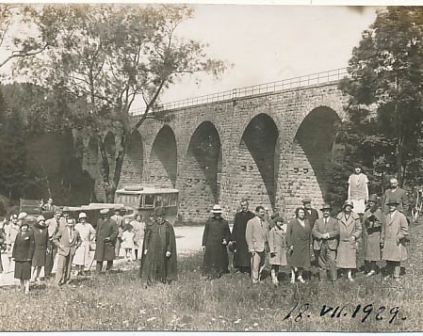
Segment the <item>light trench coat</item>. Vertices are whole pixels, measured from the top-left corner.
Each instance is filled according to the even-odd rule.
[[[386,261],[405,261],[407,258],[407,251],[403,239],[408,236],[408,223],[405,215],[398,211],[395,211],[392,217],[389,213],[386,217],[385,225],[382,226],[381,241],[384,243],[382,255],[382,259]]]
[[[340,231],[340,235],[338,248],[337,253],[337,268],[356,268],[356,260],[357,244],[356,242],[360,236],[362,231],[362,228],[359,215],[354,212],[351,212],[348,218],[346,217],[344,211],[338,214],[337,218],[339,225]],[[354,241],[350,241],[352,236],[356,237]]]

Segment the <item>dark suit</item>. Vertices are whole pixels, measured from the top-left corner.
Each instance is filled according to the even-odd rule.
[[[57,285],[61,283],[68,282],[70,278],[72,262],[75,252],[77,248],[81,242],[81,238],[78,231],[75,230],[74,226],[70,227],[66,226],[67,227],[61,227],[53,239],[53,242],[58,248],[57,252],[59,256],[58,261],[57,274],[56,272],[55,282]]]
[[[395,192],[392,192],[392,188],[385,191],[382,202],[382,206],[385,214],[389,213],[389,208],[387,205],[387,203],[395,201],[399,203],[397,210],[401,212],[406,216],[408,215],[409,206],[409,202],[408,197],[406,190],[402,189],[398,187]]]
[[[314,250],[319,251],[318,256],[318,263],[321,274],[325,274],[328,267],[330,271],[331,280],[335,281],[337,277],[336,264],[336,253],[339,241],[340,228],[338,222],[335,218],[329,217],[326,224],[325,218],[321,218],[317,220],[313,229],[312,234],[314,239],[313,246]],[[329,238],[324,238],[322,237],[328,233]]]
[[[313,230],[314,225],[316,221],[319,217],[318,213],[316,209],[305,209],[305,218],[308,219],[310,225]]]

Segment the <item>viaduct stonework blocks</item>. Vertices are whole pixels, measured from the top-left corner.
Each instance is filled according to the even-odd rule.
[[[249,199],[251,208],[262,205],[270,209],[278,209],[286,218],[290,218],[305,196],[311,197],[315,206],[319,207],[324,201],[328,176],[324,172],[331,157],[336,124],[344,118],[343,106],[348,100],[337,88],[337,81],[326,84],[288,90],[169,110],[164,113],[169,116],[166,122],[149,117],[132,137],[130,147],[124,161],[119,187],[130,184],[139,184],[170,187],[174,187],[180,190],[180,218],[184,221],[200,222],[206,220],[214,203],[220,203],[225,210],[224,216],[231,221],[242,197]],[[83,167],[96,181],[97,198],[101,200],[101,163],[95,140],[91,139],[85,145]],[[116,157],[116,146],[119,136],[108,133],[105,147],[109,160],[114,161]]]

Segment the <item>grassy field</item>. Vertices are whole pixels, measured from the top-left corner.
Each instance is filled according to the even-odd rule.
[[[252,286],[248,276],[232,273],[214,281],[209,281],[202,277],[200,270],[202,258],[201,253],[179,260],[179,282],[167,286],[159,285],[144,289],[138,277],[138,269],[102,275],[75,281],[72,286],[65,286],[60,289],[34,287],[29,296],[11,287],[1,288],[0,329],[12,331],[67,330],[208,330],[233,331],[422,331],[423,327],[420,309],[423,302],[423,254],[423,224],[411,228],[411,245],[409,249],[410,258],[406,266],[406,274],[399,284],[391,280],[383,281],[380,274],[369,279],[359,274],[353,284],[341,278],[334,284],[313,279],[305,284],[290,285],[288,277],[284,277],[281,287],[273,288],[269,277],[260,285]]]

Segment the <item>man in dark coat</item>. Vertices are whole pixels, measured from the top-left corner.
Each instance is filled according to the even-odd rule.
[[[231,238],[231,234],[228,223],[226,220],[221,217],[222,211],[221,207],[219,205],[215,205],[212,210],[213,216],[206,222],[203,235],[202,243],[203,249],[205,252],[204,257],[203,268],[204,274],[208,276],[209,279],[219,278],[224,274],[229,272],[228,269],[229,262],[227,249],[227,245]]]
[[[312,230],[317,219],[318,220],[319,219],[319,215],[316,209],[312,208],[311,205],[311,200],[310,198],[306,198],[302,200],[303,206],[305,210],[305,218],[307,219]],[[312,242],[311,240],[313,254],[314,258],[312,264],[317,267],[318,266],[318,262],[320,250],[318,250],[314,249],[315,244],[314,243],[314,236],[312,236]]]
[[[319,217],[317,210],[311,207],[311,199],[309,198],[307,198],[302,200],[303,205],[305,210],[305,217],[308,221],[312,229],[313,229],[314,225],[316,221]]]
[[[98,220],[96,230],[96,248],[94,258],[97,262],[96,269],[97,272],[101,272],[103,265],[103,261],[107,261],[106,271],[110,270],[113,265],[113,261],[115,257],[115,246],[118,233],[118,224],[113,220],[109,216],[109,209],[104,209],[100,211],[102,217]]]
[[[146,226],[143,245],[142,259],[140,271],[140,276],[142,280],[146,281],[147,285],[150,285],[157,281],[164,283],[169,283],[177,279],[177,263],[176,240],[173,227],[169,222],[165,220],[165,213],[164,209],[158,208],[155,213],[156,221],[150,225]]]
[[[245,273],[250,273],[251,269],[251,257],[249,252],[247,243],[246,238],[246,232],[247,222],[251,219],[255,217],[255,214],[248,210],[249,204],[247,200],[242,200],[240,204],[242,210],[235,215],[233,228],[231,236],[231,245],[233,245],[234,254],[234,268],[238,268],[240,272]]]
[[[390,189],[386,190],[382,202],[382,206],[384,214],[388,214],[390,210],[388,204],[388,203],[393,202],[398,202],[397,210],[402,213],[407,217],[408,216],[409,204],[408,196],[406,191],[398,186],[398,180],[395,178],[390,178]]]

